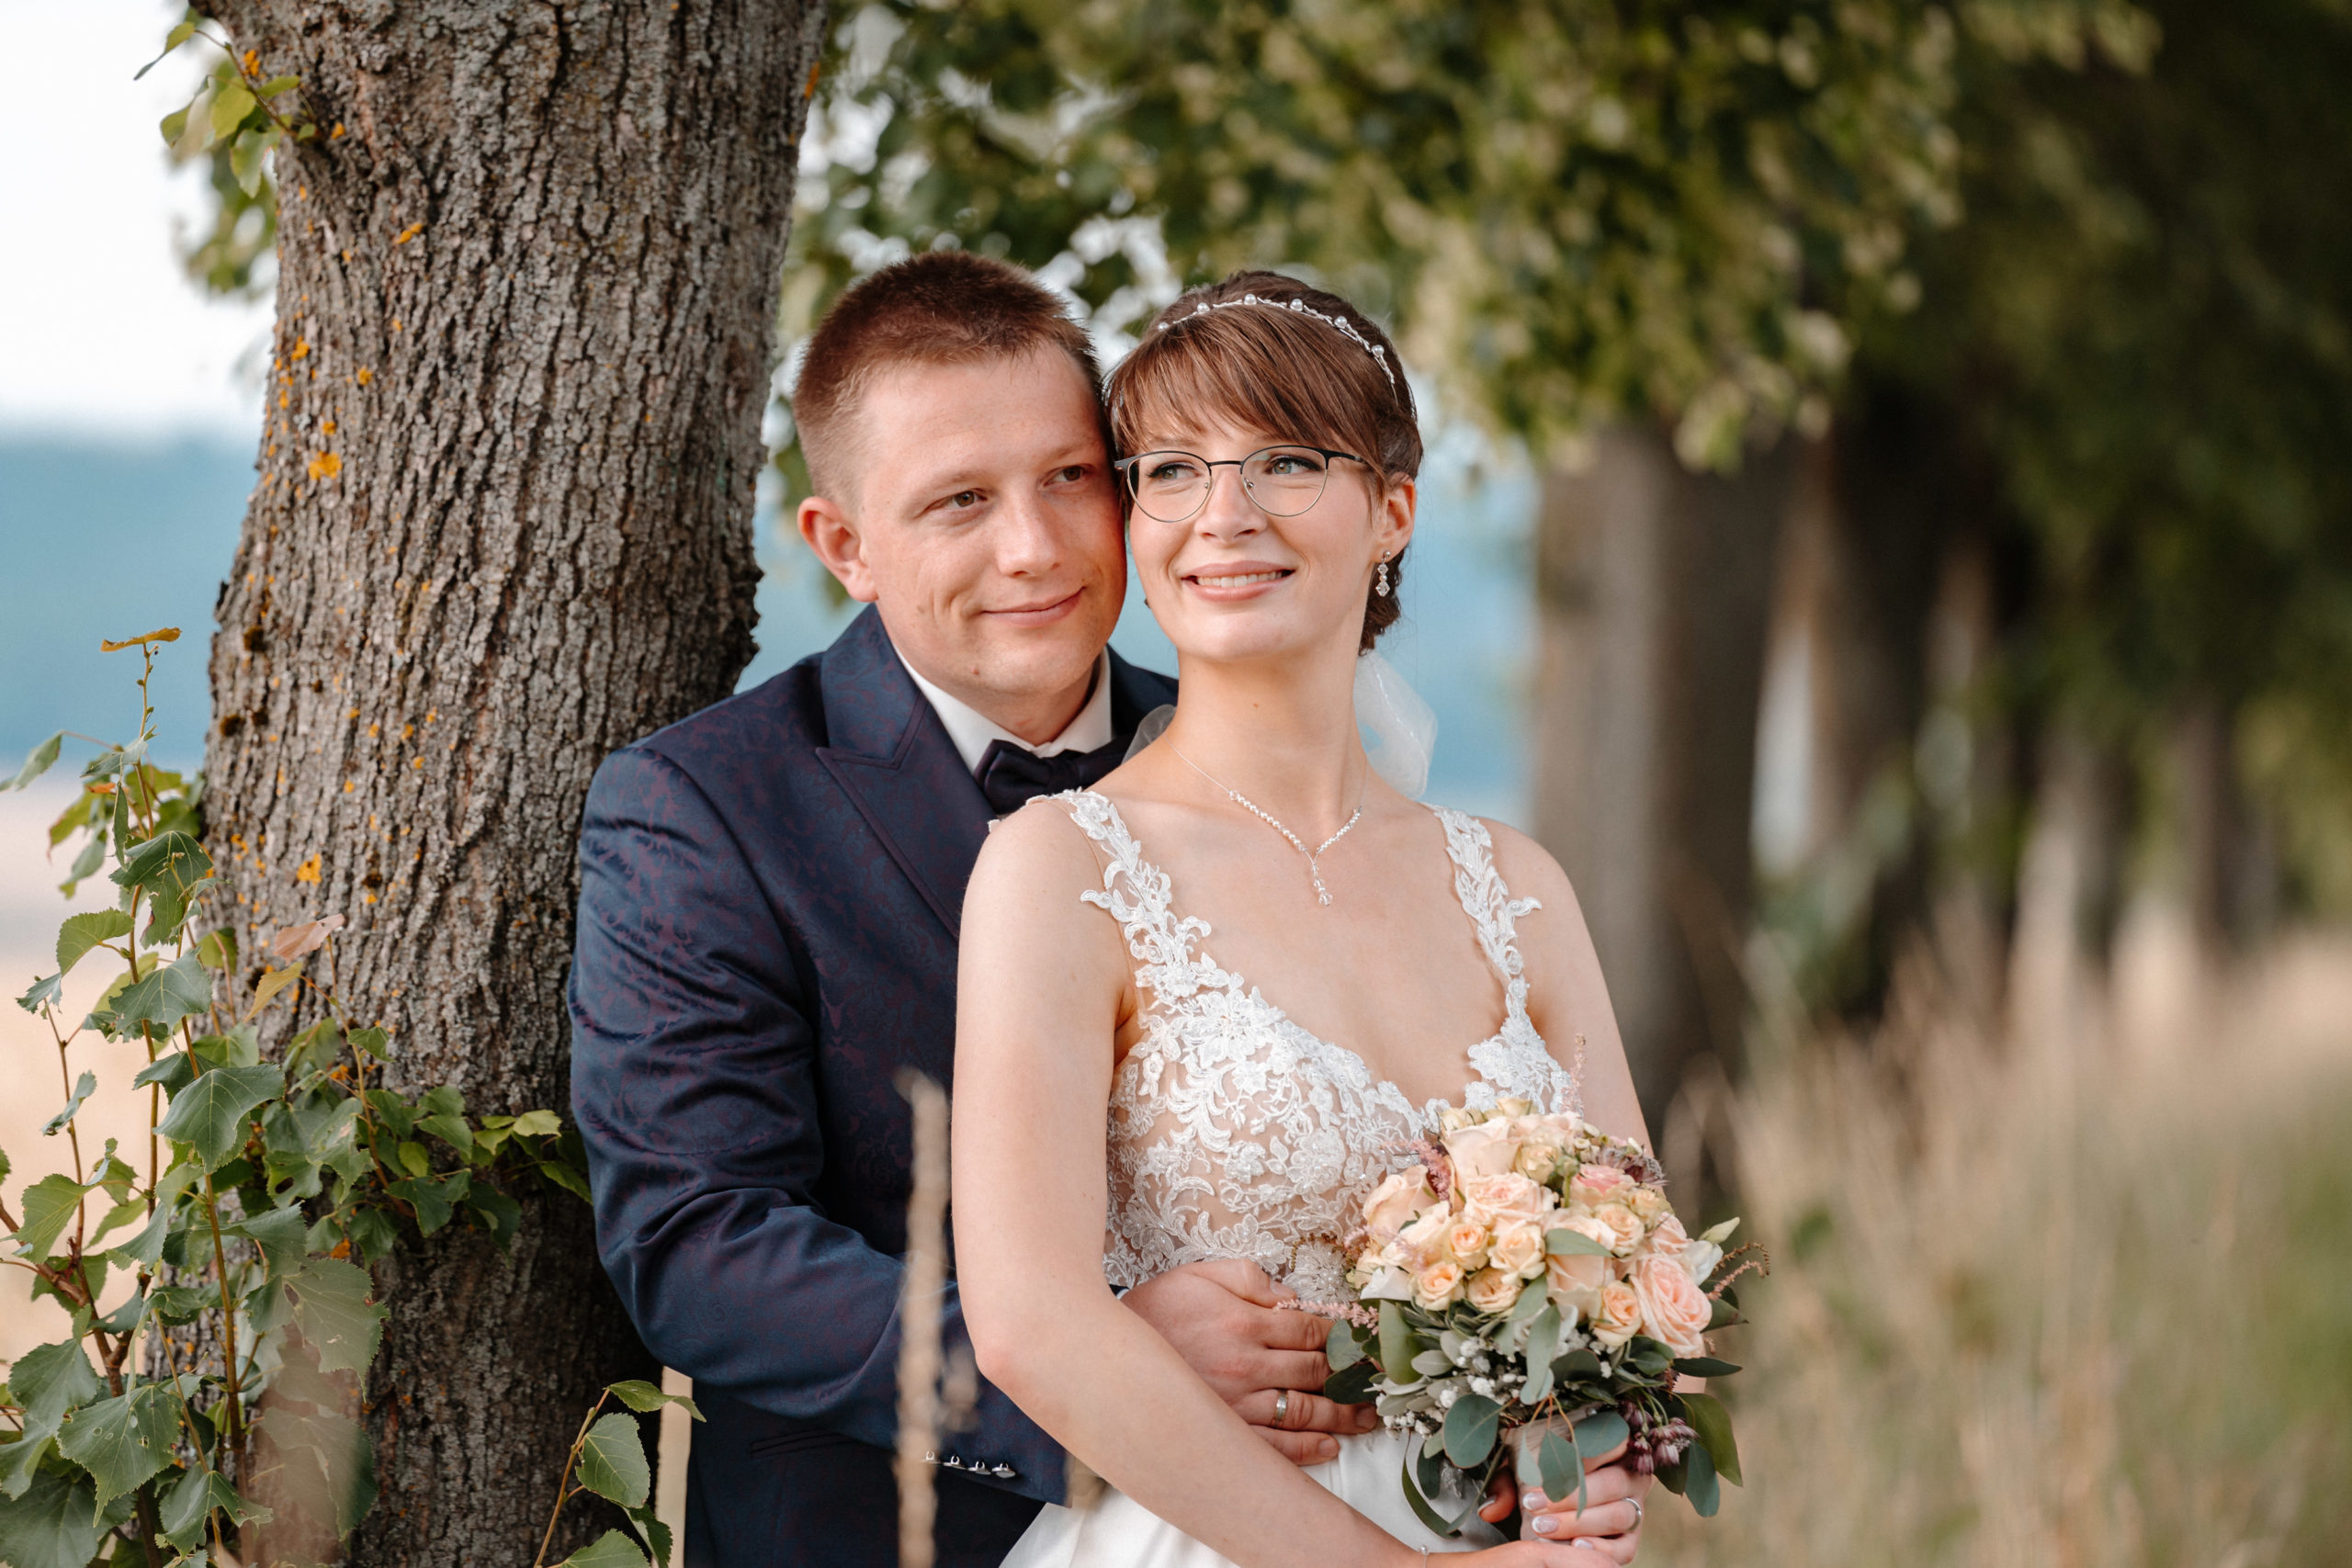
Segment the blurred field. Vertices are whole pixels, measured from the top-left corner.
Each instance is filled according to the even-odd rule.
[[[1723,1352],[1748,1369],[1731,1383],[1747,1481],[1708,1523],[1661,1493],[1643,1554],[1649,1564],[2058,1568],[2338,1564],[2352,1559],[2352,942],[2304,938],[2222,983],[2200,987],[2124,962],[2118,972],[2165,982],[2165,1007],[2108,1005],[2078,976],[2073,1003],[1992,1044],[1955,1002],[1913,974],[1877,1038],[1771,1048],[1717,1123],[1742,1182],[1749,1235],[1771,1247],[1773,1276],[1742,1293],[1752,1325],[1723,1336]]]

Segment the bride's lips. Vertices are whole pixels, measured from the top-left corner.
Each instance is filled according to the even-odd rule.
[[[1295,569],[1262,561],[1246,560],[1220,563],[1182,575],[1182,581],[1201,595],[1214,602],[1238,602],[1261,596],[1294,576]]]
[[[982,614],[1019,626],[1033,627],[1053,624],[1073,612],[1085,592],[1081,588],[1060,599],[1032,604],[989,610]]]

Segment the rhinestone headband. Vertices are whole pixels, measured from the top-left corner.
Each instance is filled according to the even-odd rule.
[[[1383,348],[1370,342],[1347,320],[1313,310],[1295,298],[1286,300],[1265,299],[1250,292],[1238,299],[1200,302],[1191,315],[1178,320],[1187,321],[1221,308],[1251,305],[1264,306],[1312,317],[1335,328],[1368,353],[1374,359],[1395,392],[1396,384]],[[1161,321],[1158,329],[1165,332],[1174,322]]]

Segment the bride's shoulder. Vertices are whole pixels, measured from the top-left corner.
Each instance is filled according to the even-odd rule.
[[[1485,831],[1494,869],[1513,898],[1533,898],[1548,907],[1557,900],[1575,898],[1566,874],[1555,858],[1531,836],[1503,821],[1473,816],[1469,819]]]
[[[1094,882],[1099,874],[1099,857],[1094,842],[1079,821],[1073,802],[1058,796],[1039,796],[992,824],[973,874],[975,887],[987,879],[1018,878],[1028,883]]]

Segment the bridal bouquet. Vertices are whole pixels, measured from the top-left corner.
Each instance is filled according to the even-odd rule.
[[[1678,1374],[1719,1379],[1739,1369],[1707,1355],[1706,1333],[1738,1320],[1731,1282],[1756,1263],[1734,1263],[1723,1250],[1736,1219],[1690,1237],[1662,1193],[1663,1171],[1646,1152],[1565,1114],[1534,1114],[1528,1101],[1505,1098],[1493,1111],[1443,1110],[1435,1142],[1417,1142],[1418,1163],[1385,1180],[1365,1198],[1361,1228],[1346,1241],[1357,1302],[1323,1309],[1336,1318],[1329,1341],[1330,1397],[1355,1404],[1375,1399],[1386,1426],[1421,1438],[1408,1448],[1403,1489],[1419,1516],[1442,1535],[1458,1532],[1504,1462],[1555,1498],[1583,1495],[1583,1461],[1627,1443],[1633,1462],[1710,1516],[1717,1507],[1718,1479],[1741,1480],[1728,1415],[1712,1395],[1675,1391]],[[1453,1518],[1439,1511],[1468,1499]]]

